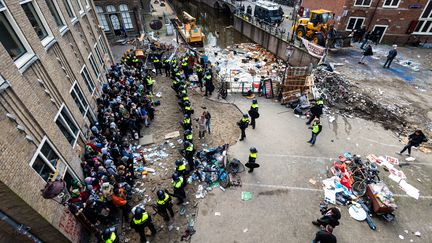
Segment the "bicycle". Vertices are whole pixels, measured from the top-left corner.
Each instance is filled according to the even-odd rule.
[[[218,89],[218,97],[217,97],[218,99],[223,98],[221,99],[226,99],[228,94],[228,82],[222,81],[221,82]]]

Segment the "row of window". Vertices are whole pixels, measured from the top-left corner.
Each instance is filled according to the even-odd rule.
[[[26,64],[34,55],[33,51],[16,22],[3,0],[0,0],[0,41],[19,69]],[[41,41],[41,43],[45,48],[54,41],[54,36],[46,21],[36,0],[21,0],[20,4],[24,12],[36,34]],[[44,0],[61,34],[67,31],[67,27],[65,19],[61,11],[57,0]],[[72,5],[71,0],[61,0],[63,3],[70,21],[74,24],[78,19]],[[81,0],[76,0],[80,15],[84,15],[84,9]],[[90,4],[89,0],[84,0],[86,9],[90,9]]]
[[[419,19],[419,21],[416,27],[415,32],[415,33],[422,34],[431,34],[432,32],[432,0],[429,0],[429,1]]]
[[[395,8],[399,7],[401,0],[384,0],[382,7],[385,8]],[[354,5],[355,6],[366,7],[370,7],[372,3],[373,0],[355,0]]]
[[[106,13],[103,8],[104,7],[98,6],[96,6],[96,12],[98,16],[99,21],[105,31],[110,31],[111,28],[109,22],[110,22],[113,29],[115,30],[119,30],[124,28],[125,30],[129,29],[133,29],[132,19],[131,18],[128,7],[126,4],[120,4],[119,6],[119,10],[121,17],[122,21],[122,25],[116,13],[117,11],[114,5],[110,5],[106,6]],[[110,21],[107,20],[107,15],[108,17]]]

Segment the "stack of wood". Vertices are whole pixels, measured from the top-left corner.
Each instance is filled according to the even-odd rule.
[[[301,95],[301,94],[305,94],[310,95],[313,84],[313,78],[309,75],[307,67],[289,67],[287,71],[287,76],[283,85],[281,85],[281,91],[282,95],[281,104],[286,104],[291,101],[297,100]]]

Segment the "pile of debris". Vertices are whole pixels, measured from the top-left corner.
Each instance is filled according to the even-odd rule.
[[[316,69],[313,73],[315,88],[316,88],[315,92],[322,96],[326,100],[326,104],[330,107],[349,115],[355,115],[355,116],[381,123],[385,129],[389,129],[394,130],[399,133],[404,132],[407,122],[406,117],[411,111],[406,107],[399,106],[396,104],[384,104],[378,101],[380,97],[372,97],[340,75],[336,73],[320,69]]]

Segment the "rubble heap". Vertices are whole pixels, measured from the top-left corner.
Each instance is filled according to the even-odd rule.
[[[337,73],[327,71],[325,70],[317,69],[313,72],[315,87],[325,100],[328,106],[349,115],[354,115],[366,119],[381,123],[385,129],[390,129],[400,133],[404,131],[407,124],[406,115],[411,112],[407,108],[393,104],[385,104],[378,101],[379,97],[373,97],[362,90]]]

